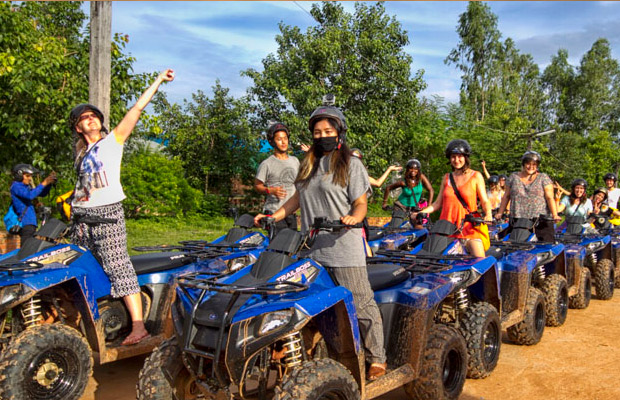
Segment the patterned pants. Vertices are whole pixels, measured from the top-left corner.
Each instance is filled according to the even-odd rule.
[[[366,354],[366,361],[370,363],[382,363],[386,362],[386,355],[384,347],[384,340],[381,314],[377,305],[374,299],[374,294],[370,286],[366,267],[348,267],[336,268],[330,267],[330,271],[337,281],[338,284],[348,289],[352,292],[356,309],[361,334]]]
[[[74,228],[72,240],[74,244],[88,248],[100,262],[111,283],[111,295],[116,298],[123,297],[140,291],[136,274],[127,252],[127,237],[122,204],[118,202],[110,205],[88,208],[79,208],[80,214],[103,218],[116,219],[116,223],[108,223],[92,224],[78,223]]]

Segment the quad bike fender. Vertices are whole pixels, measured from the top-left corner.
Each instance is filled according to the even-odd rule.
[[[226,365],[233,383],[239,384],[245,375],[252,359],[264,349],[279,341],[284,340],[291,334],[307,330],[320,333],[330,351],[330,356],[343,363],[357,378],[362,376],[359,360],[361,345],[357,319],[351,293],[346,288],[339,287],[326,291],[327,299],[322,299],[311,295],[309,300],[322,304],[321,307],[307,307],[309,314],[302,310],[310,304],[296,304],[292,302],[281,302],[279,308],[268,311],[264,305],[260,307],[262,313],[240,320],[241,315],[236,315],[230,328],[226,351]],[[280,326],[275,326],[267,332],[260,332],[265,327],[264,323],[271,313],[288,313],[289,317]]]
[[[536,256],[539,258],[544,258],[540,261],[545,262],[544,266],[545,274],[548,275],[553,274],[557,274],[568,278],[570,272],[567,268],[567,258],[565,250],[565,246],[562,244],[555,245],[544,253]]]
[[[598,259],[608,259],[612,260],[613,259],[612,254],[612,249],[611,240],[609,236],[604,236],[606,237],[601,238],[601,243],[604,243],[604,246],[596,252],[597,258]]]
[[[501,308],[500,281],[499,270],[496,262],[482,273],[480,277],[469,286],[469,290],[472,295],[481,301],[484,301],[494,306],[499,311]],[[493,257],[487,257],[493,259]]]
[[[375,299],[378,304],[401,304],[425,311],[431,311],[439,304],[453,291],[455,284],[449,277],[439,274],[425,274],[418,275],[394,287],[388,288],[375,292]]]

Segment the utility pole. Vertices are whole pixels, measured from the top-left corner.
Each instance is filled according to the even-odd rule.
[[[112,5],[112,1],[90,1],[90,53],[89,76],[89,102],[99,108],[104,113],[105,125],[110,125],[110,93],[111,71],[111,35]]]

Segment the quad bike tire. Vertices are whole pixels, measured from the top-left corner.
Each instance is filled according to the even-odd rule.
[[[403,387],[410,399],[421,400],[433,399],[442,400],[457,399],[463,390],[467,371],[467,346],[463,337],[455,328],[437,323],[430,331],[428,340],[424,351],[419,373],[417,378]]]
[[[597,298],[601,300],[610,300],[613,296],[615,282],[614,273],[614,267],[613,262],[609,259],[600,259],[596,265],[594,273],[594,282]]]
[[[620,288],[620,259],[617,263],[615,268],[614,269],[615,284],[614,287],[616,288]]]
[[[545,303],[546,325],[553,327],[561,326],[565,323],[568,313],[568,305],[569,301],[568,296],[568,286],[566,278],[558,274],[551,274],[546,277],[542,285],[541,289],[544,295]]]
[[[50,324],[31,327],[21,332],[12,340],[4,350],[0,359],[0,398],[6,400],[77,400],[82,396],[93,370],[93,362],[91,350],[85,338],[76,330],[68,326],[59,324]]]
[[[282,383],[276,390],[275,400],[311,400],[320,399],[351,400],[360,399],[360,392],[357,383],[347,368],[334,360],[330,359],[319,359],[305,362],[298,368],[284,378]]]
[[[175,356],[180,349],[177,343],[177,339],[174,336],[173,338],[163,341],[146,359],[142,368],[139,373],[138,382],[136,386],[137,400],[168,400],[173,398],[173,389],[164,375],[161,368],[169,359]]]
[[[499,359],[501,343],[501,325],[499,315],[495,307],[486,302],[473,303],[466,311],[460,321],[459,330],[463,336],[467,346],[468,359],[467,378],[486,378],[495,368]]]
[[[569,298],[569,307],[576,309],[584,309],[588,307],[591,299],[591,287],[592,283],[590,270],[586,267],[582,267],[581,275],[580,286],[577,294]]]
[[[508,328],[507,333],[510,340],[520,345],[532,345],[536,344],[541,340],[546,322],[544,296],[542,292],[536,288],[530,286],[524,312],[524,317],[522,321]]]

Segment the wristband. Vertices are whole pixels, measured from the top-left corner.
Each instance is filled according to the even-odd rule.
[[[266,188],[266,193],[269,194],[270,194],[269,188],[267,186]]]

